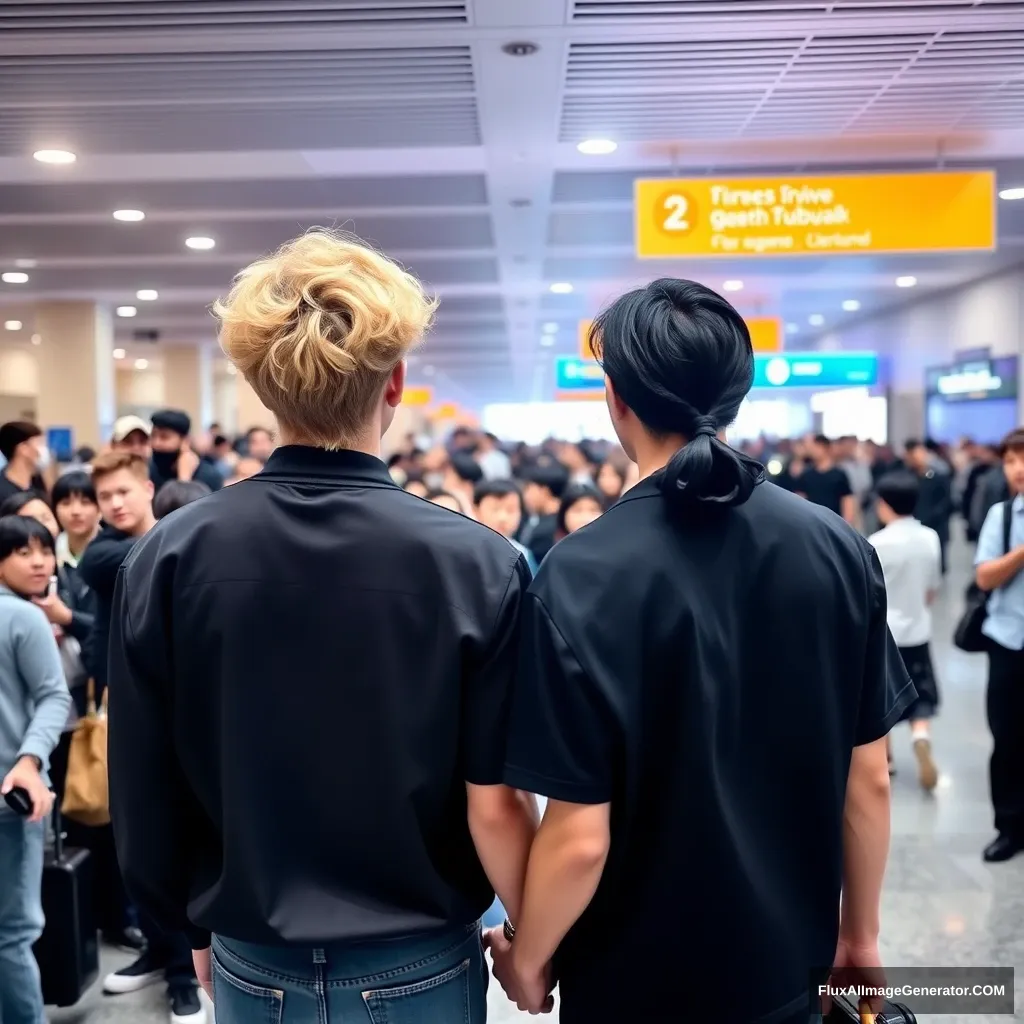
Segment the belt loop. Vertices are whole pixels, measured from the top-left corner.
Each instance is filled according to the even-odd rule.
[[[326,964],[326,958],[324,949],[320,948],[313,949],[313,963],[317,965],[322,965]]]

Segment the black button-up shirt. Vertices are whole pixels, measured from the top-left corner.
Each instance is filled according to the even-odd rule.
[[[843,809],[852,748],[884,737],[916,694],[886,624],[886,593],[878,559],[870,545],[837,516],[771,484],[759,485],[746,503],[702,523],[675,520],[653,479],[633,487],[606,515],[554,546],[523,602],[522,661],[513,703],[506,782],[569,803],[611,805],[611,850],[596,896],[558,950],[564,1024],[611,1020],[806,1021],[810,971],[830,966],[836,949],[842,873]]]
[[[119,578],[111,641],[109,756],[112,810],[120,860],[131,896],[165,928],[186,930],[197,949],[208,944],[210,931],[250,942],[315,944],[344,939],[401,935],[479,917],[494,897],[468,833],[466,783],[495,784],[502,780],[507,703],[515,660],[520,602],[530,578],[525,561],[503,537],[468,519],[408,494],[393,484],[382,461],[362,453],[286,446],[275,453],[262,474],[186,506],[165,519],[137,546]]]

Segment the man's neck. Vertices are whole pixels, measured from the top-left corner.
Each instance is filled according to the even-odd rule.
[[[815,468],[820,472],[826,472],[834,468],[834,463],[832,459],[826,458],[815,463]]]
[[[337,446],[341,450],[360,452],[381,459],[381,437],[378,431],[369,431],[359,437],[344,441]],[[291,432],[282,425],[281,430],[281,444],[324,449],[325,445],[311,441]]]
[[[78,559],[90,542],[95,538],[99,531],[99,526],[88,534],[81,535],[67,534],[68,544],[68,548],[72,556]]]
[[[145,519],[141,521],[139,525],[135,530],[131,531],[130,536],[135,539],[139,539],[150,531],[156,524],[156,518],[150,513]]]
[[[7,478],[24,490],[30,489],[34,472],[34,467],[27,466],[23,461],[19,459],[9,463],[4,472]]]
[[[685,446],[687,439],[681,436],[672,436],[658,439],[650,438],[645,438],[636,444],[636,461],[639,473],[638,480],[643,480],[664,468],[679,449]]]

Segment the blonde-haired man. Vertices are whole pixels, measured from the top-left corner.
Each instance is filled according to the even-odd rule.
[[[167,928],[189,933],[200,979],[216,997],[218,1024],[249,1022],[262,1014],[294,1024],[362,1016],[377,1021],[483,1021],[486,972],[478,921],[496,892],[515,918],[537,815],[533,801],[501,785],[508,690],[513,676],[520,603],[530,575],[518,552],[487,528],[400,490],[380,458],[380,442],[403,395],[405,357],[428,328],[434,307],[417,281],[383,256],[345,237],[314,231],[240,273],[228,298],[216,305],[223,349],[278,420],[281,444],[260,474],[177,511],[138,546],[121,574],[112,657],[110,757],[115,828],[129,892]]]

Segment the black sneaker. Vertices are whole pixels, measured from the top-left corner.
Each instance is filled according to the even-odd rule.
[[[155,961],[146,951],[134,962],[128,966],[106,976],[103,983],[103,991],[107,994],[122,994],[138,991],[164,978],[164,965]]]
[[[106,930],[101,933],[102,943],[125,952],[140,954],[145,950],[147,942],[140,928],[130,926],[120,930]]]
[[[199,989],[195,983],[183,983],[168,986],[168,995],[171,1009],[170,1018],[170,1024],[206,1024],[206,1014],[199,997]]]

